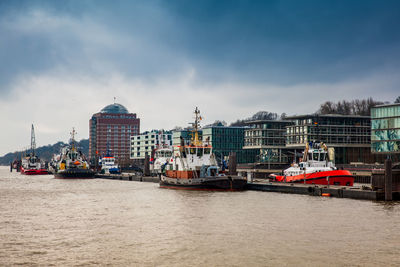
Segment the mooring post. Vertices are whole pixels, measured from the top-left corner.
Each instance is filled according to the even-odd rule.
[[[236,175],[237,164],[236,159],[236,152],[230,152],[229,155],[229,174],[232,175]]]
[[[392,162],[390,158],[387,158],[385,161],[385,201],[392,201]]]
[[[327,180],[327,186],[329,189],[330,181],[330,177],[328,175]]]
[[[149,162],[150,158],[148,154],[146,153],[145,157],[144,168],[144,175],[146,176],[150,176],[150,168],[149,164],[150,166]]]
[[[13,167],[13,163],[11,161],[10,166],[10,172],[12,172]]]

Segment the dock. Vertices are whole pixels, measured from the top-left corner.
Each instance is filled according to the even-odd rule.
[[[347,198],[365,200],[384,200],[384,191],[374,191],[370,188],[365,186],[354,187],[340,186],[336,186],[316,185],[293,183],[283,183],[263,181],[259,181],[255,180],[247,185],[248,190],[271,192],[287,193],[292,194],[298,194],[314,196],[322,196],[342,198]]]
[[[275,192],[293,194],[297,194],[315,196],[324,196],[340,198],[346,198],[364,200],[372,200],[376,201],[385,199],[385,194],[383,190],[374,191],[369,187],[363,185],[357,186],[339,186],[315,185],[295,183],[289,183],[269,182],[268,180],[260,179],[254,179],[253,182],[247,183],[247,190],[270,192]],[[159,178],[155,176],[145,176],[128,173],[121,174],[96,174],[96,178],[116,180],[159,183]]]
[[[147,176],[137,175],[129,173],[124,173],[120,174],[97,174],[96,173],[95,178],[107,179],[116,180],[133,181],[142,182],[147,182],[158,183],[159,181],[159,177],[155,176]]]

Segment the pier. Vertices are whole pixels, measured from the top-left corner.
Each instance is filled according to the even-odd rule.
[[[153,176],[148,176],[138,175],[130,173],[124,173],[120,174],[96,174],[95,177],[96,178],[106,179],[117,180],[131,181],[142,182],[149,182],[158,183],[159,181],[159,177]]]
[[[290,183],[269,182],[268,180],[262,179],[255,179],[247,184],[247,190],[284,193],[293,194],[300,194],[304,195],[328,197],[345,198],[364,200],[372,200],[376,201],[381,200],[385,200],[385,190],[372,190],[372,188],[366,185],[352,186],[347,187],[343,186],[312,185],[308,184]],[[125,173],[121,174],[96,174],[96,178],[128,181],[159,183],[159,178],[155,176],[147,176],[137,175],[130,173]],[[393,194],[393,199],[398,199],[400,195],[396,194]]]
[[[361,186],[359,187],[355,186],[351,187],[339,186],[313,185],[307,184],[281,183],[255,180],[255,181],[247,185],[248,190],[262,191],[269,192],[274,192],[315,196],[335,197],[340,198],[362,199],[365,200],[384,200],[384,191],[374,191],[370,188],[365,186]]]

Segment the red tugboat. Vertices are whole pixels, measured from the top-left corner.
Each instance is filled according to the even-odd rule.
[[[348,170],[338,170],[330,158],[329,155],[327,146],[321,142],[311,142],[306,144],[306,148],[303,153],[302,163],[296,164],[283,171],[283,175],[272,174],[270,177],[279,182],[315,184],[328,185],[353,186],[354,181],[354,177]]]
[[[48,170],[45,167],[45,163],[41,160],[35,155],[35,150],[36,146],[35,139],[34,127],[32,123],[31,134],[31,149],[30,153],[26,154],[26,156],[22,158],[21,163],[21,174],[30,175],[39,175],[48,174]]]

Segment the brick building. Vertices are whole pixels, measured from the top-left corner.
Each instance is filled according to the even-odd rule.
[[[122,105],[115,103],[105,107],[99,112],[93,115],[89,122],[89,155],[91,164],[94,164],[97,156],[99,157],[106,154],[108,147],[119,163],[129,160],[130,154],[130,136],[139,134],[140,130],[140,120],[135,113],[129,113],[127,109]]]

